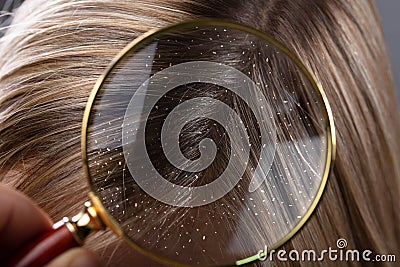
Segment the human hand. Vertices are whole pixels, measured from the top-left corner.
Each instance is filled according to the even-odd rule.
[[[0,263],[6,261],[10,255],[12,255],[22,247],[44,233],[52,229],[52,223],[48,216],[28,198],[21,193],[15,191],[5,186],[0,184]],[[90,267],[95,266],[99,266],[94,254],[86,249],[82,248],[74,248],[62,254],[49,263],[46,267],[81,267],[85,266]]]

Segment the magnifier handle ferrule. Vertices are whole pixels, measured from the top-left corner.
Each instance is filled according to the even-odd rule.
[[[96,208],[92,205],[90,201],[85,202],[85,208],[82,212],[75,216],[71,218],[71,220],[65,217],[62,221],[68,228],[71,233],[74,237],[77,243],[83,245],[84,241],[88,235],[94,231],[102,230],[106,229],[104,224],[98,215]],[[57,229],[57,223],[52,227]]]
[[[65,217],[61,221],[54,224],[52,229],[26,245],[14,255],[11,257],[9,262],[4,265],[7,267],[20,267],[25,266],[36,267],[40,267],[50,262],[50,261],[69,249],[83,245],[85,239],[91,232],[104,229],[104,225],[98,217],[95,209],[89,202],[85,202],[85,210],[71,219],[71,220]]]

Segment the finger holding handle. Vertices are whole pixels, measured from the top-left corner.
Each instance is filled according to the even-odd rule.
[[[79,246],[83,243],[83,239],[96,227],[103,227],[89,214],[95,212],[88,202],[85,204],[86,208],[84,212],[74,217],[71,221],[65,219],[51,227],[51,222],[47,215],[30,200],[26,196],[0,184],[0,262],[2,262],[2,266],[42,266],[54,260],[50,265],[65,266],[97,266],[95,257],[89,252],[83,249],[77,249],[64,253],[70,249]]]

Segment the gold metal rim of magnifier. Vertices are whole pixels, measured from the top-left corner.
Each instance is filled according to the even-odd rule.
[[[299,58],[288,49],[284,45],[267,34],[248,26],[234,22],[217,19],[202,19],[187,21],[169,26],[164,28],[151,30],[135,39],[122,50],[120,51],[97,81],[89,97],[84,114],[82,128],[81,143],[81,147],[84,171],[90,187],[91,191],[89,195],[91,201],[103,223],[119,236],[126,240],[135,249],[147,256],[161,263],[169,265],[186,267],[191,265],[183,264],[166,258],[155,253],[151,252],[135,243],[130,237],[125,234],[119,225],[115,220],[106,210],[96,194],[92,181],[88,165],[87,152],[87,136],[88,124],[93,104],[96,96],[108,75],[113,69],[126,55],[139,49],[147,42],[166,32],[180,28],[202,26],[217,26],[226,27],[250,33],[274,45],[294,62],[306,76],[313,88],[324,105],[324,115],[326,123],[325,128],[327,135],[327,149],[326,162],[320,186],[314,199],[307,212],[292,230],[282,239],[267,250],[267,255],[271,250],[275,250],[292,238],[307,221],[316,207],[321,197],[334,161],[336,150],[336,138],[332,112],[328,100],[324,91],[316,81],[313,74],[305,67]],[[258,254],[239,260],[227,266],[243,265],[258,260],[260,255]]]

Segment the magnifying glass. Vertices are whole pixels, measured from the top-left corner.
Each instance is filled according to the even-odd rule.
[[[135,249],[162,263],[173,266],[221,266],[244,265],[258,260],[290,239],[305,223],[315,208],[323,192],[335,153],[335,135],[331,111],[324,92],[307,69],[296,56],[275,39],[255,29],[237,23],[209,19],[185,22],[149,32],[136,39],[120,52],[97,82],[89,98],[83,119],[82,136],[82,152],[85,171],[91,191],[83,213],[55,225],[54,229],[23,249],[9,266],[41,266],[67,249],[80,245],[91,232],[109,228],[124,239]]]

